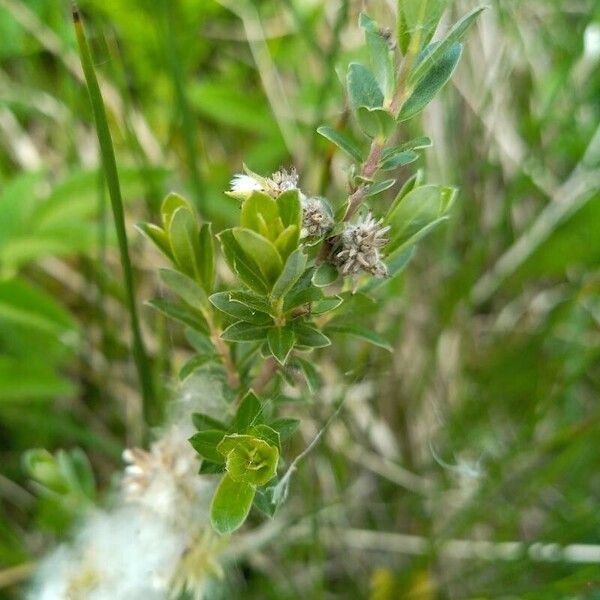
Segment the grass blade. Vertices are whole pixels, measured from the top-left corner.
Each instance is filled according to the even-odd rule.
[[[144,413],[148,422],[154,422],[156,418],[156,399],[150,362],[143,342],[135,300],[133,275],[125,226],[123,203],[112,140],[108,126],[105,108],[94,68],[88,43],[77,5],[74,3],[72,14],[81,62],[93,112],[105,176],[109,193],[118,241],[126,294],[126,302],[131,322],[134,360],[140,381],[144,405]]]

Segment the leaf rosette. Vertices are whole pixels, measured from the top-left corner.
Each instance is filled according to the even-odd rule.
[[[217,447],[218,452],[225,456],[226,464],[226,470],[232,480],[237,482],[260,486],[265,484],[275,476],[279,458],[279,451],[277,447],[270,444],[264,440],[251,435],[241,434],[233,434],[224,437]]]

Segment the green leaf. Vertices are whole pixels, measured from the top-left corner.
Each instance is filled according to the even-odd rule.
[[[332,324],[326,327],[326,333],[338,333],[350,335],[356,337],[388,351],[392,353],[393,347],[386,340],[372,330],[364,327],[347,325],[338,325]]]
[[[272,429],[279,433],[279,435],[282,440],[290,437],[298,430],[300,423],[300,419],[282,417],[277,419],[273,421],[269,424]]]
[[[429,137],[425,136],[419,136],[408,141],[396,147],[399,151],[404,151],[409,149],[414,150],[429,148],[433,145],[432,141]],[[382,154],[385,156],[385,152]]]
[[[300,345],[312,348],[319,348],[329,346],[331,343],[330,339],[325,335],[313,327],[299,320],[292,322],[293,329],[296,336],[296,340],[299,346]]]
[[[44,231],[62,224],[81,222],[96,215],[98,210],[98,178],[101,172],[97,169],[86,170],[74,168],[69,170],[68,176],[54,184],[48,197],[36,206],[35,213],[31,215],[29,226],[38,231]],[[126,203],[128,199],[141,198],[148,189],[148,182],[152,180],[152,185],[162,186],[169,172],[162,167],[119,167],[118,172],[122,193]],[[12,194],[10,183],[5,189],[0,200],[0,211],[6,219],[6,207],[4,197],[7,190]],[[19,209],[26,208],[28,203],[23,201],[16,203]],[[0,239],[1,241],[4,223],[0,228]],[[37,193],[33,193],[32,199],[37,200]],[[18,196],[24,199],[25,195],[21,192]]]
[[[336,267],[330,263],[324,262],[316,269],[313,275],[312,280],[313,284],[318,287],[326,287],[334,283],[339,277],[339,273]]]
[[[61,256],[82,253],[91,254],[96,247],[98,238],[98,229],[96,225],[82,222],[57,224],[44,231],[24,232],[19,235],[6,241],[1,247],[2,265],[2,277],[11,275],[24,265],[36,259],[48,256]]]
[[[420,169],[405,181],[389,209],[387,214],[391,214],[406,195],[413,190],[421,186],[423,182],[424,175],[422,169]]]
[[[364,13],[360,13],[359,24],[365,31],[365,35],[367,46],[369,52],[370,64],[380,88],[384,91],[386,98],[390,98],[393,94],[395,79],[395,73],[393,55],[390,49],[388,41],[382,34],[381,30],[375,21],[374,21]]]
[[[79,448],[73,448],[67,451],[63,450],[57,451],[56,458],[61,474],[69,491],[73,494],[82,495],[92,499],[95,493],[95,484],[94,477],[89,460],[84,452]]]
[[[295,226],[300,230],[302,223],[302,206],[298,190],[289,190],[280,194],[276,201],[281,220],[284,227]]]
[[[407,52],[412,37],[418,35],[419,37],[419,48],[429,42],[435,32],[441,17],[448,3],[448,0],[428,0],[426,3],[418,0],[398,0],[399,17],[400,25],[398,35],[398,42],[403,53]]]
[[[200,254],[197,236],[197,226],[193,215],[187,208],[179,207],[174,212],[170,221],[168,232],[172,253],[176,263],[182,272],[195,279],[199,277],[199,266],[197,262],[197,256]]]
[[[412,94],[403,105],[398,116],[398,121],[405,121],[419,114],[436,95],[450,78],[460,59],[462,52],[462,45],[458,42],[449,47],[443,56],[432,67],[426,75],[416,87]]]
[[[310,287],[297,291],[295,294],[293,290],[286,296],[283,309],[286,313],[302,305],[309,304],[323,298],[323,293],[318,287]]]
[[[274,327],[269,330],[267,339],[268,341],[269,348],[272,354],[281,365],[285,364],[294,345],[295,337],[293,332],[290,327]]]
[[[260,510],[264,514],[271,519],[275,515],[278,505],[273,501],[272,494],[272,487],[269,486],[264,488],[257,488],[254,500],[254,506]]]
[[[276,201],[272,197],[265,193],[258,191],[254,191],[242,204],[240,220],[241,226],[251,230],[273,240],[281,229],[281,226],[277,232],[277,222],[279,218],[279,211]]]
[[[384,279],[371,278],[359,289],[364,293],[378,288],[388,284],[398,275],[403,272],[414,255],[415,251],[414,245],[403,250],[397,250],[392,257],[388,257],[387,265],[388,269],[388,278]]]
[[[171,221],[175,211],[179,208],[184,208],[188,210],[193,217],[194,212],[190,203],[185,198],[174,192],[170,192],[164,199],[161,206],[161,214],[164,230],[169,231]]]
[[[45,204],[39,202],[40,186],[44,179],[44,172],[33,172],[25,171],[18,173],[8,180],[4,180],[0,194],[0,213],[2,217],[0,221],[0,245],[4,245],[12,237],[19,236],[30,222],[35,218],[36,214],[42,211]]]
[[[188,305],[202,313],[205,311],[208,304],[208,300],[204,291],[193,279],[182,273],[171,269],[164,268],[159,270],[160,279]]]
[[[335,145],[357,162],[362,163],[364,159],[361,150],[346,136],[333,128],[326,126],[322,126],[317,129],[317,132]]]
[[[349,98],[352,108],[356,111],[359,107],[364,106],[373,108],[383,107],[384,98],[383,94],[373,74],[365,67],[358,63],[351,63],[348,69],[347,82]]]
[[[281,257],[274,245],[266,238],[251,230],[237,227],[233,229],[233,234],[235,238],[245,255],[253,260],[257,264],[264,279],[272,286],[280,274],[283,268]]]
[[[214,244],[211,223],[205,223],[200,227],[199,236],[197,261],[200,281],[202,286],[207,293],[211,293],[214,287],[215,271]]]
[[[447,50],[462,38],[484,9],[484,7],[479,7],[474,9],[457,22],[440,42],[436,43],[415,66],[409,77],[409,84],[415,86],[424,79],[427,74],[438,62],[442,61]]]
[[[384,171],[392,170],[397,168],[403,166],[407,165],[417,160],[419,156],[417,153],[412,150],[408,150],[406,151],[400,152],[382,161],[380,165],[380,169]]]
[[[63,478],[59,470],[55,456],[45,449],[41,448],[33,448],[26,451],[23,457],[22,462],[27,475],[37,482],[57,493],[65,493],[68,491]]]
[[[6,321],[48,333],[57,336],[68,337],[68,333],[75,334],[77,327],[75,322],[69,313],[49,294],[17,278],[18,279],[0,280],[0,321]]]
[[[201,355],[195,355],[184,364],[179,371],[178,375],[179,381],[184,381],[197,370],[201,368],[205,365],[211,362],[219,362],[220,358],[218,354],[212,353],[213,354]]]
[[[246,303],[236,299],[231,292],[222,292],[211,295],[209,298],[210,303],[224,313],[239,320],[259,325],[265,325],[272,322],[272,317],[264,312],[258,311],[254,308],[249,307]]]
[[[366,189],[364,197],[366,198],[374,196],[392,187],[396,183],[396,179],[387,179],[373,184],[372,184]]]
[[[220,453],[226,457],[226,469],[231,478],[237,481],[245,482],[255,485],[263,485],[275,476],[279,458],[279,451],[277,446],[271,444],[260,438],[250,435],[231,434],[224,437],[222,441],[217,448]]]
[[[144,303],[157,310],[164,315],[188,326],[195,330],[208,334],[208,327],[203,317],[198,313],[193,311],[186,305],[178,305],[160,298],[155,298]]]
[[[225,467],[224,463],[219,464],[215,463],[205,460],[203,460],[199,470],[199,474],[219,474],[225,472]]]
[[[450,210],[456,195],[456,188],[436,185],[425,185],[417,188],[408,193],[399,203],[395,203],[385,219],[385,223],[391,226],[390,239],[386,247],[388,255],[402,247],[417,234],[426,228],[439,223],[439,219],[444,218],[446,213]]]
[[[226,474],[221,481],[213,498],[210,511],[211,523],[214,529],[221,534],[227,534],[231,533],[240,527],[246,519],[250,510],[255,494],[255,486],[247,483],[234,481],[230,476]]]
[[[198,431],[202,431],[211,429],[213,430],[226,431],[227,427],[224,423],[206,414],[202,413],[192,413],[192,422]]]
[[[275,247],[284,262],[292,252],[297,249],[300,235],[300,229],[295,225],[290,225],[284,229],[274,242]]]
[[[240,321],[233,324],[226,328],[221,335],[221,338],[226,341],[235,342],[261,341],[266,339],[270,328],[266,325],[256,325]]]
[[[50,367],[44,364],[33,363],[10,357],[0,356],[0,403],[15,402],[30,400],[48,400],[60,396],[69,397],[76,393],[76,388],[68,379],[61,377]]]
[[[208,333],[199,332],[195,329],[187,328],[184,333],[187,340],[195,351],[200,354],[212,354],[215,350],[213,342],[212,342]]]
[[[192,446],[201,457],[215,463],[223,463],[224,459],[223,455],[217,451],[217,447],[226,435],[226,431],[215,429],[207,429],[199,432],[193,435],[189,440]]]
[[[262,422],[262,403],[258,397],[251,391],[249,391],[242,400],[237,410],[231,426],[231,430],[237,433],[245,433],[249,428]]]
[[[321,386],[321,378],[315,366],[311,362],[296,356],[295,360],[302,372],[304,376],[311,394],[316,394]]]
[[[381,108],[370,108],[366,106],[360,106],[357,110],[357,119],[362,131],[369,137],[384,140],[390,137],[396,129],[396,122],[393,115],[385,109]]]
[[[276,313],[266,299],[251,292],[235,290],[228,293],[230,297],[231,301],[239,302],[256,311],[270,314],[276,317]]]
[[[343,299],[338,295],[330,297],[326,297],[322,299],[315,302],[312,307],[311,312],[314,315],[321,315],[336,309],[343,303]]]
[[[174,262],[174,259],[168,236],[163,229],[151,223],[139,223],[136,227],[148,239],[170,260]]]
[[[281,441],[279,432],[270,426],[263,424],[250,428],[249,432],[252,435],[268,443],[269,445],[277,447],[279,450],[281,447]]]
[[[307,261],[307,257],[299,247],[288,257],[281,274],[274,285],[271,294],[271,299],[276,300],[285,296],[299,279],[304,272]]]
[[[270,288],[255,260],[247,255],[236,240],[233,234],[233,230],[229,229],[222,232],[218,235],[225,258],[232,270],[237,274],[244,284],[254,291],[262,295],[266,294]]]
[[[432,146],[431,139],[425,136],[419,136],[421,137],[414,138],[402,144],[386,148],[381,155],[381,161],[385,160],[408,150],[416,150],[428,148]]]

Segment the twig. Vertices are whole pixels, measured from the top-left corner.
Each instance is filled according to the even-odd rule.
[[[214,345],[222,359],[227,375],[229,386],[234,390],[238,388],[240,384],[239,376],[228,345],[223,340],[221,337],[221,333],[215,325],[210,315],[205,315],[210,331],[211,339]]]
[[[369,154],[363,165],[360,173],[362,177],[371,178],[377,170],[382,151],[385,145],[385,141],[375,138],[372,143],[370,149]],[[368,185],[361,184],[349,197],[347,210],[343,220],[348,222],[358,209],[364,198],[367,190]]]
[[[421,536],[357,529],[324,528],[320,530],[324,543],[332,546],[351,547],[355,549],[421,555],[428,554],[435,550],[449,558],[463,560],[513,561],[527,558],[535,562],[559,562],[595,564],[600,563],[600,545],[582,544],[561,545],[553,543],[528,543],[519,541],[501,542],[456,539],[433,541]]]
[[[334,411],[323,426],[317,433],[310,443],[290,464],[287,470],[273,489],[272,494],[273,502],[278,505],[284,501],[287,496],[290,481],[292,474],[296,471],[299,464],[317,445],[332,422],[337,417],[343,406],[346,396],[344,396]]]
[[[251,387],[257,394],[261,393],[277,371],[277,363],[271,356],[263,364],[261,371],[257,375],[251,385]]]
[[[374,473],[414,493],[426,496],[430,495],[432,488],[432,482],[417,475],[397,464],[362,447],[353,444],[336,449],[353,462],[362,466],[368,469]]]
[[[600,545],[584,544],[527,543],[520,541],[499,542],[461,539],[431,540],[425,537],[407,534],[326,526],[319,528],[319,540],[330,548],[345,550],[350,548],[361,551],[382,552],[423,556],[436,553],[446,558],[457,560],[514,561],[528,559],[533,562],[552,563],[600,564]],[[270,523],[256,534],[247,537],[234,549],[226,554],[229,559],[239,560],[243,555],[250,555],[271,542],[285,530],[284,540],[289,543],[300,540],[314,534],[314,522],[302,522],[294,525],[282,521]]]

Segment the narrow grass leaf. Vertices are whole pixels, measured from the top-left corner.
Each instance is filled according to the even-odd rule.
[[[88,43],[77,5],[73,9],[73,19],[81,63],[85,78],[93,111],[105,175],[108,188],[117,236],[125,285],[127,306],[130,315],[133,343],[133,354],[141,386],[144,403],[144,412],[148,422],[155,422],[158,415],[151,367],[142,336],[136,304],[133,276],[125,224],[123,204],[114,151],[103,101]]]

